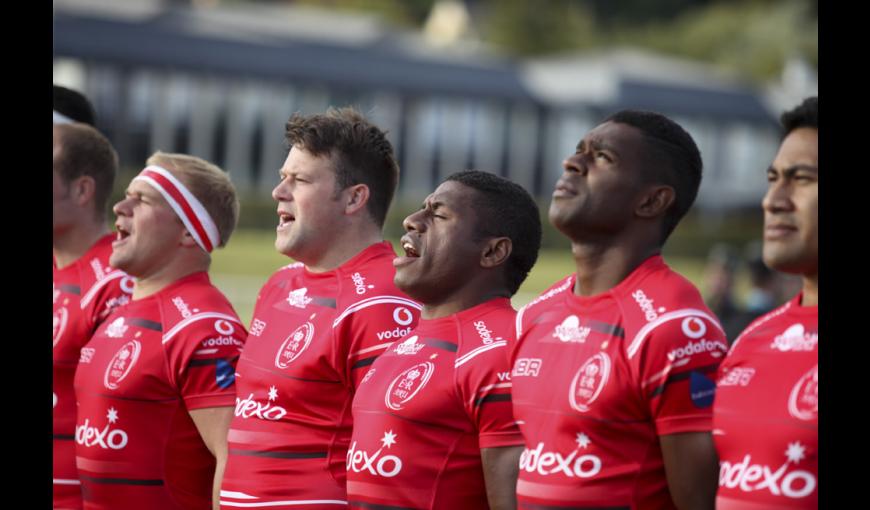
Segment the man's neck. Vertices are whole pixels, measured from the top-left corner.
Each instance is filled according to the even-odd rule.
[[[572,247],[572,254],[575,262],[576,272],[576,281],[573,291],[576,296],[593,296],[607,291],[615,287],[634,271],[643,261],[661,250],[656,246],[648,246],[644,248],[615,244],[606,245],[598,244],[579,243],[573,242]]]
[[[343,265],[364,250],[374,244],[383,242],[383,236],[380,229],[368,229],[368,230],[348,232],[341,236],[334,237],[330,244],[329,249],[319,257],[316,261],[310,262],[305,262],[306,269],[314,273],[318,273],[331,271]]]
[[[86,222],[75,225],[61,235],[55,236],[53,240],[53,253],[57,267],[61,269],[71,264],[80,258],[100,239],[110,232],[108,228],[102,221],[97,222]]]
[[[805,275],[803,278],[801,306],[818,306],[818,274],[809,276]]]

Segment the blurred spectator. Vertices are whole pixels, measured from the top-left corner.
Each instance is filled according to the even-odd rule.
[[[735,289],[736,275],[740,263],[740,259],[735,249],[729,245],[720,243],[713,246],[709,253],[703,277],[703,287],[705,291],[705,302],[719,319],[729,341],[733,340],[746,324],[743,311],[735,296]]]
[[[76,122],[84,123],[93,126],[95,125],[95,112],[89,100],[82,93],[57,85],[53,85],[53,100],[54,124],[62,124]]]

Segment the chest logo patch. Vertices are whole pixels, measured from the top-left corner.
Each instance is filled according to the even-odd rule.
[[[139,341],[135,340],[131,340],[122,346],[111,359],[104,375],[104,383],[105,387],[111,390],[117,389],[121,381],[127,377],[136,363],[141,353],[141,345]]]
[[[278,351],[275,360],[275,364],[278,368],[285,369],[296,359],[301,355],[310,344],[314,333],[314,327],[312,323],[306,322],[295,330],[285,339]]]
[[[579,412],[587,412],[593,402],[597,399],[608,380],[611,370],[611,360],[605,352],[599,352],[587,360],[580,368],[574,377],[570,385],[569,402],[572,408]]]
[[[798,419],[806,421],[817,419],[818,409],[818,367],[816,365],[799,379],[791,391],[788,403],[788,407],[790,415]]]
[[[435,367],[433,363],[427,361],[416,365],[404,371],[395,378],[389,386],[385,395],[385,403],[388,408],[394,410],[401,410],[405,404],[418,394],[421,389],[425,386],[433,374]]]

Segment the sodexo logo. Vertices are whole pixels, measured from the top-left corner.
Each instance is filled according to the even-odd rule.
[[[719,486],[744,492],[767,491],[774,496],[780,496],[791,499],[799,499],[804,498],[812,494],[816,487],[817,483],[816,475],[808,470],[798,469],[798,464],[806,458],[807,449],[799,440],[788,444],[785,453],[786,459],[784,463],[778,467],[762,464],[753,463],[751,455],[747,453],[740,462],[733,462],[724,460],[720,461],[720,467]]]
[[[264,403],[253,398],[253,393],[251,393],[244,399],[236,398],[236,404],[234,412],[235,416],[247,419],[254,417],[264,420],[275,421],[279,420],[284,417],[287,413],[286,409],[273,403],[278,399],[278,392],[276,386],[271,386],[268,393],[268,401]]]
[[[558,451],[551,451],[545,450],[545,444],[540,441],[534,449],[525,448],[521,455],[519,463],[519,469],[531,473],[535,472],[543,477],[555,474],[564,476],[568,478],[591,478],[598,474],[602,467],[602,462],[599,456],[592,454],[581,454],[581,449],[586,449],[591,443],[591,439],[583,432],[577,434],[576,442],[578,446],[566,455]]]
[[[119,416],[117,411],[114,407],[110,407],[107,412],[107,424],[101,429],[91,426],[89,419],[85,419],[84,423],[76,426],[75,433],[75,440],[78,444],[88,448],[93,447],[99,447],[105,449],[119,450],[124,448],[128,443],[128,436],[125,430],[111,427],[118,421]]]
[[[649,322],[656,320],[659,316],[659,314],[663,313],[667,310],[663,307],[655,308],[654,301],[646,296],[642,289],[638,289],[631,294],[644,314],[645,319]]]
[[[381,439],[382,447],[372,453],[357,448],[357,440],[351,444],[346,457],[346,470],[358,473],[367,473],[373,476],[379,476],[390,478],[395,476],[400,473],[403,465],[402,459],[395,455],[386,454],[382,455],[385,449],[390,450],[391,446],[397,443],[397,435],[391,430],[385,432],[383,438]]]
[[[355,272],[351,277],[355,287],[356,294],[361,295],[365,294],[368,289],[373,289],[375,285],[366,285],[366,280],[359,272]]]

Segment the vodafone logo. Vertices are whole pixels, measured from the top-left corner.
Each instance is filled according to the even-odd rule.
[[[714,358],[722,357],[728,350],[727,345],[720,341],[711,341],[703,339],[696,342],[689,341],[685,346],[669,351],[667,355],[668,360],[676,366],[680,366],[688,363],[693,354],[709,353]]]
[[[401,326],[406,326],[410,325],[413,321],[413,315],[409,309],[404,307],[398,307],[394,309],[393,316],[394,321]]]
[[[800,378],[794,386],[789,396],[788,407],[790,415],[798,419],[806,421],[817,419],[818,413],[818,370],[817,365]]]
[[[683,320],[681,325],[683,333],[689,338],[696,339],[703,337],[707,330],[706,326],[700,318],[694,317],[688,317]]]
[[[219,319],[214,322],[214,327],[217,332],[222,335],[232,335],[235,331],[234,327],[231,323],[223,319]]]
[[[120,283],[120,287],[122,291],[128,294],[132,294],[134,289],[135,280],[130,276],[126,276],[121,279]]]
[[[379,332],[376,334],[379,340],[388,339],[397,339],[402,337],[410,333],[411,329],[410,327],[403,328],[397,327],[392,330]]]
[[[314,331],[313,323],[307,322],[291,333],[282,344],[277,353],[275,360],[275,364],[278,368],[285,369],[296,359],[301,355],[310,344]]]
[[[53,347],[56,346],[62,335],[66,327],[68,320],[68,312],[66,307],[61,307],[54,313],[53,320]]]
[[[352,442],[346,456],[346,470],[358,473],[367,473],[373,476],[379,476],[387,478],[393,477],[400,473],[403,466],[402,459],[395,455],[382,455],[385,448],[389,450],[393,444],[396,444],[397,435],[390,430],[386,432],[381,440],[383,446],[371,454],[364,450],[357,449],[357,441]]]
[[[574,377],[571,383],[569,393],[569,402],[572,408],[579,412],[587,412],[590,406],[598,397],[607,382],[611,369],[611,361],[606,353],[600,352],[587,360],[580,368]]]
[[[104,375],[104,383],[105,387],[111,390],[117,389],[121,381],[125,379],[139,358],[141,351],[141,345],[139,341],[135,340],[131,340],[122,346],[111,359]]]
[[[427,361],[416,365],[404,371],[395,378],[390,384],[385,394],[385,404],[389,409],[396,410],[401,410],[405,404],[413,398],[427,383],[431,377],[434,371],[434,364]]]

